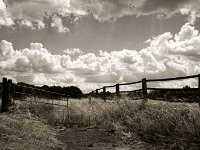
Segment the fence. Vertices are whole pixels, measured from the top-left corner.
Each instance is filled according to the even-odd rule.
[[[103,99],[106,100],[106,89],[115,87],[116,91],[115,93],[118,97],[119,96],[121,92],[133,92],[142,91],[143,96],[143,100],[145,100],[145,102],[148,98],[148,92],[146,91],[151,90],[172,90],[187,91],[191,90],[195,91],[196,90],[200,95],[200,74],[196,75],[195,75],[180,77],[171,78],[157,79],[148,79],[144,78],[140,81],[127,83],[123,83],[109,86],[105,86],[101,88],[95,90],[97,95],[98,95],[100,90],[103,90]],[[191,79],[193,78],[198,78],[198,88],[190,88],[192,89],[184,88],[186,89],[182,88],[152,88],[147,86],[147,83],[154,82],[172,81],[174,81],[187,79]],[[142,83],[142,88],[140,89],[135,90],[131,91],[120,91],[120,86],[127,85],[131,85],[138,84],[141,83]]]
[[[28,96],[39,97],[44,97],[50,99],[47,101],[51,101],[49,100],[52,99],[51,102],[42,101],[35,101],[33,102],[40,103],[41,103],[49,105],[55,105],[64,107],[68,107],[68,102],[69,96],[64,94],[50,91],[48,91],[33,87],[25,86],[12,83],[12,81],[11,79],[3,78],[2,83],[2,101],[1,112],[5,112],[8,111],[8,107],[10,106],[12,102],[10,101],[13,99],[17,100],[16,98],[20,96],[18,95],[22,95],[20,97]],[[55,103],[53,102],[55,101],[54,98],[59,98],[66,99],[67,105],[63,105]],[[24,100],[30,102],[29,100]],[[23,100],[23,99],[19,99],[22,100]],[[19,90],[20,89],[22,90]]]

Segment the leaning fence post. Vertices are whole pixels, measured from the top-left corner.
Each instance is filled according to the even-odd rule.
[[[116,84],[116,95],[119,96],[119,84]]]
[[[145,100],[146,102],[147,98],[147,89],[146,78],[143,78],[142,80],[142,84],[143,96],[143,100]]]
[[[105,102],[106,100],[106,87],[103,87],[103,98]]]
[[[3,78],[2,82],[3,86],[2,93],[2,105],[1,112],[5,112],[8,111],[8,96],[7,85],[8,87],[7,82],[7,78]]]

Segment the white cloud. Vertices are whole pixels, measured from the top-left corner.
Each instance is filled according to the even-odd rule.
[[[14,23],[12,18],[11,18],[9,13],[7,12],[5,2],[4,4],[3,0],[0,0],[0,27],[3,26],[8,26],[9,27],[13,25]]]
[[[12,43],[2,40],[0,45],[1,51],[1,56],[2,56],[1,60],[0,68],[5,70],[10,69],[8,70],[12,69],[16,71],[25,71],[25,70],[30,72],[31,71],[36,72],[55,73],[62,72],[62,68],[60,63],[57,61],[61,58],[60,57],[59,55],[53,55],[46,50],[48,49],[43,48],[43,45],[39,43],[31,43],[30,45],[30,49],[26,48],[22,50],[14,50],[12,44]],[[24,70],[23,69],[24,66]]]
[[[63,25],[63,21],[62,20],[59,16],[55,15],[52,17],[52,20],[51,27],[56,28],[59,33],[62,33],[69,32],[69,29]]]
[[[120,51],[114,51],[108,52],[100,50],[98,55],[91,53],[84,53],[79,49],[64,50],[64,54],[56,55],[51,54],[47,49],[45,49],[41,43],[31,43],[30,48],[26,48],[22,50],[14,50],[12,45],[13,44],[4,40],[0,42],[0,74],[3,76],[8,76],[14,78],[18,81],[26,81],[33,84],[37,84],[64,85],[62,86],[74,85],[79,86],[83,91],[88,92],[102,86],[107,85],[125,82],[129,82],[141,80],[141,78],[160,78],[182,76],[196,74],[200,73],[200,62],[199,58],[200,54],[200,36],[198,31],[191,25],[187,23],[181,28],[180,32],[175,35],[168,33],[164,33],[152,39],[148,40],[149,46],[139,51],[124,49]],[[194,81],[187,81],[179,84],[171,83],[164,84],[166,86],[183,86],[190,83],[195,86]]]
[[[31,22],[27,20],[20,20],[15,22],[21,27],[25,27],[28,28],[35,29],[35,28],[32,22]]]
[[[41,22],[43,21],[38,20],[36,24],[36,28],[39,30],[46,28],[45,27],[45,23]]]
[[[84,54],[84,52],[78,48],[72,48],[74,49],[69,49],[63,50],[64,53],[71,56],[75,56],[76,57]]]

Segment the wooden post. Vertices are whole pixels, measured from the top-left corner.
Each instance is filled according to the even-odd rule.
[[[199,108],[200,106],[200,74],[198,74],[198,89],[199,101]]]
[[[67,97],[67,108],[69,105],[69,97]]]
[[[2,80],[3,84],[2,99],[2,107],[1,112],[6,112],[8,111],[8,107],[11,105],[11,101],[12,95],[11,97],[12,93],[12,80],[9,79],[8,81],[7,78],[3,78],[3,82]]]
[[[2,82],[3,86],[2,93],[2,105],[1,112],[5,112],[8,111],[8,87],[7,78],[3,78]]]
[[[16,86],[15,84],[12,84],[13,91],[12,92],[12,98],[15,99]]]
[[[22,97],[24,100],[25,98],[25,87],[22,87],[22,94],[23,92]]]
[[[12,80],[10,78],[7,83],[8,83],[8,106],[11,106],[12,92]]]
[[[200,74],[198,74],[198,87],[200,90]]]
[[[103,98],[106,103],[106,87],[103,87]]]
[[[98,89],[96,89],[96,93],[98,96]]]
[[[63,108],[63,122],[65,122],[65,108]]]
[[[35,89],[32,89],[32,94],[35,100],[37,97],[35,91]]]
[[[142,82],[143,96],[143,100],[145,100],[146,102],[147,98],[147,89],[146,78],[144,78],[143,77]]]
[[[119,90],[119,84],[116,84],[116,93],[118,97],[120,95]]]
[[[50,100],[50,95],[48,91],[47,93],[47,98],[49,102]]]
[[[52,107],[53,109],[54,102],[54,98],[52,98]]]

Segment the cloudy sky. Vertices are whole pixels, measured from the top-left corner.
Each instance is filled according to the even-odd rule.
[[[161,78],[200,74],[200,36],[199,32],[200,28],[200,0],[55,0],[0,0],[0,77],[6,77],[11,78],[16,82],[24,82],[37,85],[47,84],[52,85],[68,86],[73,85],[77,86],[84,92],[89,92],[105,85],[110,85],[118,83],[137,81],[144,77],[149,78]],[[187,83],[167,83],[168,86],[181,86]],[[196,82],[192,80],[186,84],[195,86]]]

